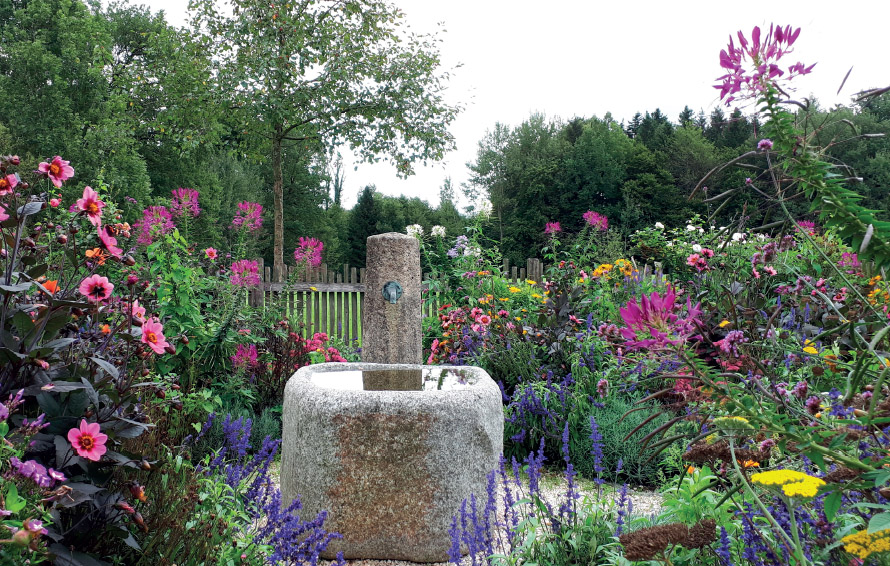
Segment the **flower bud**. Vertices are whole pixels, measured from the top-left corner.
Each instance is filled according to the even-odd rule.
[[[166,397],[166,393],[163,389],[159,389],[155,391],[155,396],[161,399],[165,399]]]
[[[59,234],[56,239],[58,243],[62,244],[66,244],[68,241],[68,237],[63,234]]]
[[[136,260],[130,255],[126,255],[122,260],[123,264],[127,266],[133,266],[136,264]]]
[[[9,164],[16,166],[20,165],[20,158],[18,155],[14,155],[9,158]]]
[[[170,345],[169,344],[166,348],[165,346],[165,352],[172,355],[176,353],[176,350],[174,346]]]
[[[73,235],[77,234],[79,232],[79,228],[77,226],[71,225],[73,226],[69,227],[69,233]]]

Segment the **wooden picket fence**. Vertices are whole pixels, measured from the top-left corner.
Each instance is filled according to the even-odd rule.
[[[285,272],[274,278],[270,267],[264,265],[263,259],[258,260],[262,280],[260,286],[250,290],[248,299],[251,306],[260,307],[274,299],[284,301],[292,321],[303,324],[307,335],[323,332],[349,343],[361,344],[361,314],[363,294],[365,290],[365,268],[357,268],[344,264],[337,271],[324,264],[316,268],[308,268],[288,283],[275,282],[288,280],[296,267],[285,266]],[[527,260],[525,268],[512,265],[506,259],[500,270],[504,277],[514,282],[530,279],[540,283],[543,277],[543,264],[540,259],[532,258]],[[434,316],[441,304],[439,292],[425,292],[422,304],[423,316]],[[423,275],[424,289],[436,288],[429,273]]]

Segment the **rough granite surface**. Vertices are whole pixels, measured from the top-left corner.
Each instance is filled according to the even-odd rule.
[[[327,389],[311,383],[310,376],[315,372],[369,370],[419,370],[417,365],[350,364],[334,363],[303,367],[289,380],[284,393],[281,486],[286,504],[299,494],[305,518],[327,509],[326,529],[342,534],[344,538],[331,544],[325,557],[332,557],[341,550],[348,559],[388,559],[438,563],[447,560],[450,521],[466,497],[486,492],[486,474],[497,466],[503,447],[503,418],[500,390],[482,368],[442,367],[470,374],[471,387],[442,391],[380,391]]]
[[[404,364],[421,364],[422,358],[421,268],[419,242],[415,237],[399,233],[387,233],[372,236],[367,239],[366,273],[365,282],[367,292],[363,294],[362,315],[362,361],[373,363]],[[383,297],[383,286],[390,281],[396,281],[402,286],[402,294],[394,305]]]

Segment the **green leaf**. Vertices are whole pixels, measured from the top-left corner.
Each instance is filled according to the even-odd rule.
[[[824,513],[828,522],[833,522],[837,512],[840,508],[842,501],[842,491],[838,488],[827,495],[824,501]]]
[[[890,529],[890,513],[886,512],[875,515],[869,520],[868,529],[868,533],[872,534],[886,529]]]

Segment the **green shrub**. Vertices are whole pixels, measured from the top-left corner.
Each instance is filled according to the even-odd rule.
[[[570,455],[576,470],[585,477],[595,478],[590,425],[590,416],[595,417],[602,439],[604,478],[613,478],[619,459],[623,464],[619,477],[624,481],[639,485],[650,485],[655,482],[664,463],[663,453],[653,458],[651,450],[641,450],[643,438],[669,419],[667,411],[656,417],[626,440],[626,436],[655,412],[665,411],[658,403],[646,403],[647,409],[627,414],[632,409],[640,407],[634,403],[642,397],[642,395],[611,394],[604,402],[604,408],[593,406],[587,398],[576,399],[576,407],[570,414]]]

